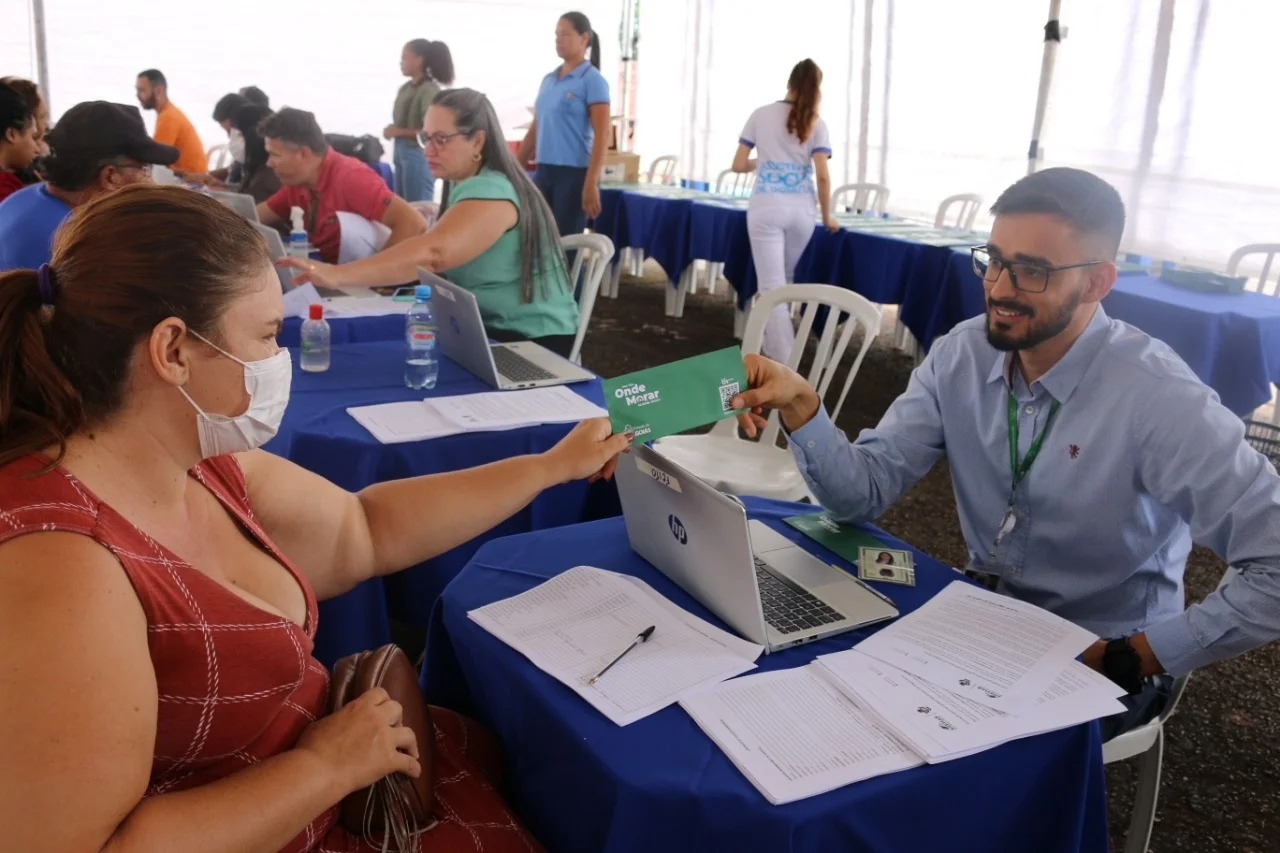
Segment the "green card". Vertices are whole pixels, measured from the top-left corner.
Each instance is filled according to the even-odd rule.
[[[647,442],[718,421],[736,412],[730,406],[731,399],[747,388],[742,353],[736,346],[637,372],[604,381],[604,394],[614,433],[631,432],[638,441]]]
[[[835,521],[826,511],[791,517],[784,519],[786,523],[835,553],[848,562],[856,565],[859,561],[859,552],[862,547],[881,549],[885,547],[884,543],[855,526]]]

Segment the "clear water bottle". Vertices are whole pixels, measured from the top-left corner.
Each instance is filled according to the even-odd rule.
[[[329,325],[324,318],[324,308],[322,304],[317,303],[309,305],[309,318],[302,323],[300,331],[301,341],[300,366],[303,371],[312,372],[323,372],[329,370],[331,357],[331,334]]]
[[[406,316],[406,329],[405,336],[406,348],[405,385],[412,389],[430,389],[435,387],[438,378],[439,364],[436,349],[436,325],[432,311],[430,286],[418,285],[415,289],[415,299]]]

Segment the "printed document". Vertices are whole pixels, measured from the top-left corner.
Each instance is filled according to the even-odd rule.
[[[507,430],[541,424],[566,423],[607,416],[607,412],[563,385],[522,390],[486,392],[466,395],[430,398],[428,402],[443,420],[469,432]]]
[[[1026,711],[1054,683],[1068,663],[1098,638],[1094,634],[1038,607],[955,580],[925,605],[892,623],[855,646],[861,652],[988,707],[1011,715]]]
[[[806,667],[756,674],[732,680],[682,698],[681,704],[704,731],[769,802],[779,805],[819,794],[865,779],[921,765],[922,760],[893,736],[885,726],[857,706],[830,681],[814,663]]]
[[[569,570],[521,594],[468,612],[472,620],[530,660],[535,666],[557,679],[618,725],[626,725],[673,704],[690,691],[752,670],[763,648],[735,637],[671,603],[641,580],[596,568],[581,566]],[[592,685],[587,683],[650,626],[655,628],[648,641],[636,646]]]
[[[1004,714],[870,657],[855,649],[819,657],[817,662],[835,681],[838,687],[931,763],[949,760],[978,752],[1012,740],[1073,726],[1126,710],[1117,698],[1124,691],[1103,675],[1072,659],[1026,713],[1016,716]]]

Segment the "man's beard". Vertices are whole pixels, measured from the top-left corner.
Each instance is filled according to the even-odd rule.
[[[1035,311],[1027,306],[1011,301],[987,300],[987,334],[989,343],[996,349],[1002,351],[1015,351],[1033,348],[1063,332],[1071,323],[1074,313],[1081,300],[1081,293],[1073,293],[1054,315],[1038,323],[1035,322]],[[1019,312],[1028,318],[1027,329],[1020,337],[1015,337],[997,328],[1000,318],[994,312],[996,308]]]

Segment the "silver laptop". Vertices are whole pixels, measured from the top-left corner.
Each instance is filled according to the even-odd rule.
[[[245,194],[222,191],[209,191],[212,197],[226,205],[252,223],[260,222],[257,210],[257,206],[252,196]]]
[[[286,256],[282,239],[279,233],[272,227],[253,221],[254,226],[266,241],[269,256],[273,265]],[[283,292],[287,292],[294,289],[293,274],[291,269],[275,266],[275,270]]]
[[[736,498],[725,495],[647,446],[637,445],[619,459],[616,475],[629,542],[634,550],[747,639],[773,652],[897,617],[898,612],[891,600],[845,571],[828,565],[758,520],[748,521],[744,506]]]
[[[431,286],[433,291],[432,308],[437,327],[437,339],[441,353],[496,389],[507,390],[567,384],[595,379],[594,374],[537,344],[528,341],[490,345],[475,296],[467,290],[425,270],[418,269],[418,282]]]

